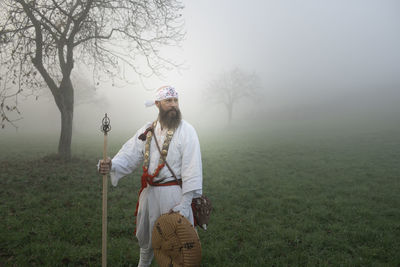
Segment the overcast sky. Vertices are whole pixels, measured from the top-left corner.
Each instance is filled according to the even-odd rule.
[[[344,91],[368,88],[399,86],[400,60],[400,2],[387,0],[314,1],[310,0],[302,1],[247,1],[245,6],[242,1],[191,1],[187,3],[188,48],[188,57],[193,68],[192,74],[205,79],[232,66],[236,66],[255,71],[262,77],[273,96],[282,96],[282,90],[292,93],[300,91],[309,96],[308,92],[333,94],[336,90]]]
[[[96,127],[104,112],[108,112],[114,123],[114,129],[126,127],[134,131],[146,121],[154,119],[157,113],[155,108],[146,109],[142,102],[153,97],[153,92],[148,90],[157,88],[165,84],[175,85],[180,94],[181,108],[185,118],[197,126],[204,125],[210,116],[224,121],[226,115],[222,106],[209,106],[201,96],[202,89],[221,72],[237,67],[250,72],[256,72],[262,80],[264,98],[261,104],[249,105],[249,110],[245,112],[241,110],[234,111],[234,116],[240,117],[238,113],[254,115],[263,111],[279,113],[306,106],[325,105],[330,102],[343,101],[367,102],[373,100],[383,106],[387,100],[392,105],[400,100],[399,94],[400,86],[400,0],[277,0],[273,1],[261,0],[238,1],[234,0],[185,1],[184,13],[187,36],[180,49],[175,49],[170,55],[184,63],[184,69],[166,72],[164,78],[153,78],[144,81],[145,89],[140,82],[119,88],[112,88],[108,85],[100,86],[96,91],[98,95],[107,99],[107,105],[82,105],[77,107],[75,113],[75,127]],[[35,128],[37,118],[50,123],[43,124],[41,128],[59,130],[59,115],[53,100],[42,98],[39,105],[26,104],[24,110],[24,120],[20,122],[20,130]],[[199,118],[199,114],[204,115],[203,120]]]

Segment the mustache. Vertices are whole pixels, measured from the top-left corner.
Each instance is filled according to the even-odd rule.
[[[178,109],[174,107],[170,107],[172,108],[166,112],[168,113],[172,111],[178,112]]]

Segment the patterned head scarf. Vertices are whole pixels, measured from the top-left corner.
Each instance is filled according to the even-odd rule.
[[[158,101],[164,100],[170,98],[178,98],[178,94],[174,87],[170,86],[164,86],[160,88],[159,88],[156,93],[155,98],[154,100],[149,100],[145,102],[145,106],[148,107],[155,105],[155,102]]]

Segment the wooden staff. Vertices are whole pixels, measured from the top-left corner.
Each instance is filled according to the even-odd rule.
[[[103,183],[102,206],[102,267],[106,267],[107,265],[107,193],[108,181],[107,174],[103,176]],[[103,158],[104,161],[108,160],[107,159],[107,137],[108,133],[111,129],[110,121],[106,112],[105,116],[102,121],[102,125],[101,130],[104,134]]]

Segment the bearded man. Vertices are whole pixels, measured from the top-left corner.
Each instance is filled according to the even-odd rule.
[[[143,170],[142,181],[142,186],[139,193],[139,198],[136,208],[136,235],[140,248],[140,258],[138,266],[150,266],[153,256],[153,251],[151,241],[152,230],[155,222],[161,215],[170,212],[178,212],[189,220],[193,226],[194,222],[191,206],[192,198],[202,195],[202,165],[199,140],[195,129],[188,123],[181,119],[177,91],[172,86],[164,86],[157,90],[155,100],[145,105],[156,105],[159,110],[158,119],[145,125],[129,140],[123,146],[112,160],[100,160],[99,172],[104,175],[110,173],[112,185],[116,187],[119,179],[131,173],[141,165]]]

